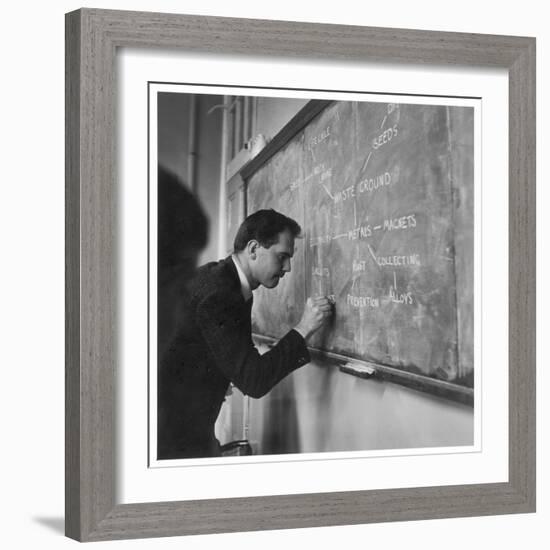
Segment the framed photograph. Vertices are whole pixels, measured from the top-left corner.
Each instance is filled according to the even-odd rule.
[[[86,541],[528,512],[535,511],[535,41],[528,38],[84,9],[66,15],[67,114],[66,214],[66,535]],[[249,232],[265,218],[276,238]]]

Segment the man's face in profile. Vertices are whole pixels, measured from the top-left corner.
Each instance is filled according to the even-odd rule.
[[[291,271],[291,259],[294,253],[294,238],[292,234],[288,229],[278,234],[278,242],[267,248],[260,245],[256,248],[257,255],[254,264],[254,275],[257,282],[267,288],[275,288],[284,274]]]

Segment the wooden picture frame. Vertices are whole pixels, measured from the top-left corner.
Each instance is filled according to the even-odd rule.
[[[535,508],[535,38],[392,29],[105,10],[83,9],[66,15],[66,477],[66,535],[74,539],[86,541],[338,525],[451,517],[534,512]],[[115,54],[120,47],[171,48],[215,54],[231,53],[325,59],[456,65],[508,69],[509,78],[509,478],[508,482],[465,485],[133,504],[117,504],[114,497],[115,477],[115,381],[117,356],[116,323],[116,259],[115,74]]]

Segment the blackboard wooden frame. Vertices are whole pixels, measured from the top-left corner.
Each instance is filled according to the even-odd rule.
[[[319,360],[338,364],[342,364],[350,359],[356,363],[365,365],[375,370],[375,375],[378,379],[397,383],[419,391],[425,392],[474,407],[474,388],[410,372],[406,370],[359,360],[354,357],[347,357],[343,355],[309,347],[310,352]],[[240,172],[244,185],[245,204],[248,204],[249,180],[289,143],[298,134],[324,110],[336,101],[311,99],[304,106],[273,138],[259,153],[243,166]],[[256,339],[270,344],[276,343],[274,339],[260,334],[254,334]],[[244,215],[248,215],[252,212],[246,211]],[[353,371],[342,369],[349,373]]]
[[[535,38],[222,18],[153,13],[84,9],[66,15],[66,535],[83,541],[368,523],[372,522],[535,512]],[[114,432],[116,355],[116,294],[115,201],[117,185],[115,174],[115,57],[119,47],[172,48],[216,54],[231,53],[310,58],[501,67],[509,71],[509,228],[510,234],[509,285],[509,481],[501,483],[189,501],[128,504],[115,503]]]

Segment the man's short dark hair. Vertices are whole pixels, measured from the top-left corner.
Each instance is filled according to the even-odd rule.
[[[272,209],[265,209],[257,211],[246,218],[238,229],[234,242],[234,253],[244,250],[248,242],[252,240],[257,240],[263,248],[268,248],[278,242],[279,234],[288,229],[294,238],[299,237],[301,233],[301,227],[296,221]]]

